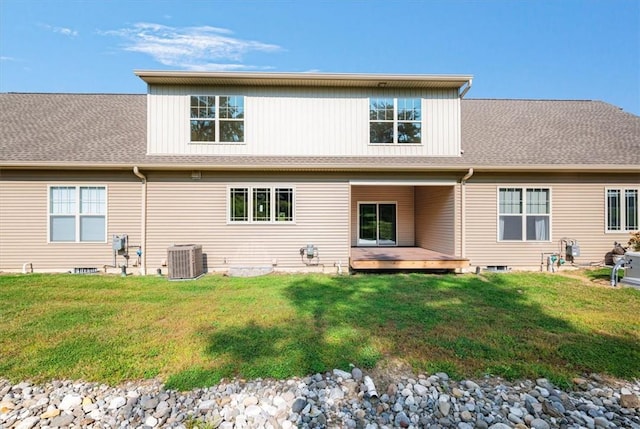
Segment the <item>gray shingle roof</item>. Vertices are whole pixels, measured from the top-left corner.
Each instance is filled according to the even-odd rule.
[[[148,167],[257,168],[377,169],[382,167],[402,169],[523,168],[538,169],[568,166],[611,168],[627,167],[640,170],[640,117],[622,111],[614,106],[598,101],[498,100],[462,99],[462,146],[465,154],[458,157],[300,157],[216,156],[146,156],[146,95],[98,94],[0,94],[0,165],[117,166],[126,167],[136,165]]]

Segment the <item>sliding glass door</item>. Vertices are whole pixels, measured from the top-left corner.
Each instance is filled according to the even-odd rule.
[[[397,226],[396,203],[358,203],[358,246],[395,246],[397,243],[396,234],[397,236]]]

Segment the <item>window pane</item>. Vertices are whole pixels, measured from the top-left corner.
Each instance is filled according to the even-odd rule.
[[[522,240],[522,216],[500,216],[499,221],[499,240]]]
[[[548,241],[550,236],[549,233],[549,216],[527,216],[526,222],[527,222],[526,240],[539,241]]]
[[[504,188],[499,189],[499,214],[522,214],[522,189]]]
[[[287,188],[282,188],[278,189],[275,189],[276,205],[276,221],[282,222],[293,221],[293,189]]]
[[[639,229],[638,224],[638,190],[626,190],[625,193],[626,208],[625,217],[625,229],[628,231],[636,230]]]
[[[253,191],[253,221],[270,221],[270,188],[255,188]]]
[[[80,214],[105,214],[105,187],[80,187]]]
[[[71,242],[75,241],[75,216],[50,216],[50,241],[55,242]]]
[[[230,221],[248,221],[248,189],[244,188],[234,188],[230,190],[231,195],[230,198]]]
[[[406,123],[398,123],[398,143],[421,143],[421,122],[408,122]]]
[[[105,241],[105,216],[80,216],[80,241],[98,241],[100,242]]]
[[[549,214],[550,212],[549,205],[550,207],[549,194],[549,189],[527,189],[527,214]]]
[[[215,141],[215,121],[191,120],[191,141],[206,141],[211,142]]]
[[[370,122],[370,143],[393,143],[393,122]]]
[[[50,187],[50,214],[75,214],[76,212],[75,204],[76,196],[76,187]]]
[[[397,103],[398,105],[398,121],[417,121],[421,120],[421,99],[398,99]]]
[[[215,118],[215,96],[191,96],[191,118]]]
[[[244,96],[220,96],[219,99],[220,104],[219,109],[219,114],[220,118],[231,119],[242,119],[244,116]]]
[[[394,104],[392,98],[370,98],[370,120],[386,120],[393,121],[394,117]]]
[[[244,142],[244,121],[224,121],[220,120],[220,142]]]
[[[620,202],[620,190],[607,190],[607,229],[609,230],[616,231],[621,229],[620,210],[619,212]]]

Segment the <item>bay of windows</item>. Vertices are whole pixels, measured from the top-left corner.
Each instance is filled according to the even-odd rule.
[[[421,102],[421,98],[389,98],[380,97],[376,98],[370,98],[370,142],[377,144],[393,144],[422,143],[421,131],[422,125]]]
[[[606,232],[631,232],[639,229],[639,189],[629,189],[620,188],[616,189],[606,189]]]
[[[229,189],[229,222],[251,222],[255,223],[284,222],[294,222],[294,192],[292,188],[280,187],[234,187]]]
[[[244,96],[190,96],[190,126],[191,142],[237,143],[244,143]]]
[[[550,190],[543,188],[499,188],[499,197],[498,236],[499,241],[550,241]]]
[[[51,186],[49,190],[49,242],[106,242],[106,188],[102,186]]]

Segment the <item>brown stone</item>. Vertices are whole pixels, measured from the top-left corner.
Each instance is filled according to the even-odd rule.
[[[48,419],[56,417],[59,415],[60,415],[61,411],[58,409],[54,409],[48,410],[42,414],[40,416],[41,419]]]
[[[626,408],[632,409],[635,408],[640,408],[640,397],[637,396],[633,394],[623,394],[620,398],[620,403],[621,407]]]

